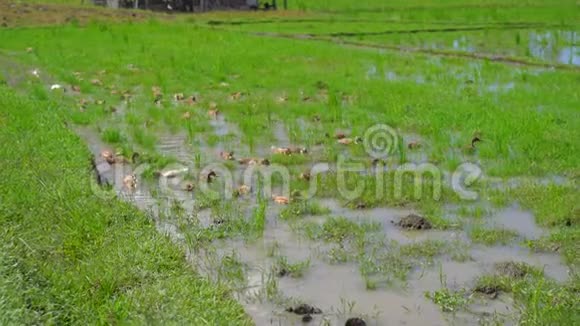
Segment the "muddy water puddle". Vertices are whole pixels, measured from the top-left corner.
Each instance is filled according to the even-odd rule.
[[[396,226],[396,222],[404,217],[416,213],[412,210],[382,207],[369,209],[349,209],[344,207],[337,201],[333,199],[324,199],[319,201],[321,205],[330,209],[330,215],[343,217],[358,222],[373,222],[378,223],[382,226],[382,230],[388,239],[394,240],[401,244],[408,244],[428,240],[460,240],[465,239],[462,232],[435,230],[424,231],[412,230],[405,230]],[[321,222],[325,220],[319,217],[315,217]]]
[[[214,129],[214,134],[217,136],[226,136],[231,134],[239,136],[241,133],[236,125],[226,120],[223,114],[218,114],[215,118],[210,120],[210,124]]]
[[[231,285],[237,297],[258,325],[303,325],[303,316],[285,311],[288,307],[305,302],[321,310],[321,314],[312,314],[312,324],[342,325],[351,317],[361,317],[370,325],[479,325],[482,316],[497,313],[514,312],[511,303],[500,300],[482,302],[471,306],[472,313],[461,313],[454,316],[441,312],[440,308],[425,297],[425,292],[441,289],[442,281],[449,287],[471,287],[477,277],[487,272],[493,272],[494,263],[506,261],[520,261],[544,269],[546,275],[562,282],[568,278],[568,271],[556,254],[531,254],[529,250],[517,247],[474,247],[469,250],[469,259],[459,262],[444,255],[431,264],[413,267],[404,286],[368,289],[358,262],[332,263],[325,258],[334,245],[304,238],[286,222],[278,219],[282,206],[268,204],[264,236],[256,240],[232,239],[215,241],[209,248],[192,250],[187,247],[187,229],[169,213],[164,219],[156,218],[157,229],[185,248],[189,260],[202,274],[211,279]],[[202,229],[216,227],[219,215],[210,208],[195,209],[195,194],[180,190],[174,183],[162,190],[158,185],[141,182],[133,192],[123,188],[123,177],[134,172],[129,164],[110,166],[100,155],[101,151],[108,148],[96,134],[80,129],[76,130],[89,145],[100,175],[109,181],[120,197],[159,218],[159,194],[154,196],[151,190],[161,191],[167,207],[174,202],[180,203],[186,215],[197,220]],[[322,223],[331,216],[341,216],[356,223],[371,222],[381,224],[380,232],[388,239],[403,246],[427,241],[458,242],[470,246],[464,230],[451,230],[405,231],[394,224],[402,218],[416,212],[409,209],[396,208],[348,209],[335,200],[322,199],[318,202],[330,211],[322,216],[305,216],[302,220]],[[535,238],[544,234],[534,223],[533,216],[512,206],[497,213],[493,222],[502,227],[516,229],[526,237]],[[185,136],[161,137],[158,147],[160,152],[186,160],[190,158]],[[223,269],[224,260],[240,261],[243,281],[237,282],[216,278],[216,270]],[[304,262],[306,266],[300,276],[282,275],[275,268],[282,257],[292,264]],[[256,206],[252,199],[248,202],[238,201],[240,214],[248,219]],[[277,137],[282,143],[285,137]]]
[[[223,245],[220,251],[222,256],[233,254],[241,259],[247,267],[246,271],[247,287],[239,293],[239,300],[244,303],[248,312],[254,319],[257,325],[303,325],[302,316],[287,312],[285,308],[301,303],[307,303],[321,310],[322,314],[312,314],[312,324],[343,325],[347,319],[354,316],[361,317],[370,325],[406,324],[411,325],[419,325],[427,323],[434,325],[446,325],[445,319],[437,307],[425,299],[422,289],[387,291],[366,291],[364,282],[360,276],[359,268],[354,264],[346,264],[332,265],[322,261],[319,256],[327,249],[326,245],[302,239],[296,236],[289,227],[277,223],[270,223],[264,234],[264,238],[255,242],[242,242],[234,241]],[[295,278],[287,276],[281,277],[270,274],[277,259],[271,255],[286,257],[291,262],[310,261],[303,276]],[[272,302],[262,299],[271,277],[275,277],[277,298]]]
[[[291,145],[290,137],[289,136],[286,127],[283,123],[278,122],[273,125],[273,129],[274,137],[276,141],[278,146],[282,146],[286,147]]]
[[[569,279],[569,268],[564,265],[560,256],[552,253],[531,253],[528,249],[515,246],[496,246],[492,247],[476,247],[471,251],[471,255],[474,261],[479,262],[480,271],[492,272],[492,266],[497,263],[506,262],[523,262],[543,270],[546,275],[558,281],[563,282]],[[480,263],[485,261],[485,264]]]
[[[16,88],[29,84],[38,82],[45,84],[48,90],[53,83],[53,80],[50,75],[43,70],[20,63],[19,61],[14,59],[14,56],[18,55],[17,53],[13,53],[3,50],[0,53],[0,77],[7,79],[1,81],[4,81],[9,85]]]
[[[446,205],[444,209],[448,220],[460,222],[463,221],[467,226],[478,225],[482,224],[495,229],[507,229],[515,232],[521,237],[530,240],[535,240],[548,235],[548,231],[540,227],[535,221],[534,215],[529,211],[523,209],[516,203],[504,208],[499,209],[495,208],[488,202],[481,202],[476,205],[471,205],[469,210],[463,210],[466,208],[453,205]]]
[[[158,138],[158,142],[156,148],[160,154],[165,155],[172,156],[176,158],[180,161],[185,163],[189,163],[193,161],[193,154],[192,150],[189,145],[188,135],[182,134],[169,135],[165,134],[167,135],[162,135]]]
[[[558,255],[546,253],[533,253],[519,246],[472,247],[463,230],[450,230],[406,231],[395,225],[402,217],[417,213],[412,210],[395,208],[347,209],[334,200],[322,199],[320,203],[331,211],[321,216],[305,216],[302,220],[323,223],[330,217],[340,216],[356,223],[371,222],[380,224],[380,234],[402,246],[429,241],[435,241],[463,243],[468,249],[469,257],[463,261],[456,261],[445,255],[439,255],[434,263],[412,267],[405,286],[370,289],[361,274],[359,262],[331,263],[325,258],[333,245],[304,238],[287,223],[278,219],[281,207],[269,203],[263,236],[256,240],[246,240],[241,237],[216,241],[208,247],[195,250],[187,247],[189,225],[172,215],[169,209],[175,202],[179,204],[188,218],[198,220],[199,231],[220,226],[220,215],[210,208],[196,209],[195,193],[184,190],[170,180],[165,184],[138,180],[134,190],[127,189],[124,180],[127,175],[139,172],[137,167],[124,163],[109,164],[100,154],[104,150],[114,150],[102,142],[98,134],[79,127],[76,132],[85,140],[94,156],[96,173],[103,182],[109,184],[120,198],[151,214],[159,231],[184,247],[190,262],[197,265],[202,273],[210,279],[216,280],[216,264],[223,264],[225,257],[236,257],[243,265],[243,286],[233,286],[238,298],[258,325],[303,325],[303,317],[286,311],[287,307],[300,303],[307,303],[321,310],[321,314],[312,314],[312,324],[343,325],[348,318],[360,317],[366,320],[368,325],[478,325],[482,314],[504,313],[513,311],[511,304],[500,300],[485,302],[472,307],[476,314],[459,314],[454,317],[441,312],[440,308],[425,298],[425,292],[437,290],[445,284],[450,287],[471,287],[476,278],[484,273],[493,273],[494,264],[507,261],[523,262],[543,269],[546,275],[558,281],[567,281],[569,271]],[[527,239],[537,239],[546,233],[537,226],[532,215],[514,206],[497,212],[490,220],[490,225],[514,230]],[[225,150],[239,142],[241,134],[235,125],[220,115],[209,123],[220,140],[216,146],[201,145],[200,153],[211,161],[218,160],[217,150]],[[175,157],[184,164],[193,163],[193,148],[186,134],[161,135],[156,148],[160,154]],[[290,263],[307,262],[302,275],[295,277],[275,272],[274,268],[282,256]],[[277,146],[291,146],[291,140],[285,125],[277,121],[272,127]],[[255,203],[239,203],[242,214],[247,220],[255,208]],[[411,161],[426,161],[426,155],[417,150]],[[408,148],[412,140],[421,141],[419,135],[407,135],[405,144]],[[498,85],[489,90],[513,89],[513,85]],[[400,77],[389,72],[387,79],[396,79]],[[230,134],[236,139],[229,143],[225,141]]]
[[[379,290],[367,290],[356,264],[344,264],[332,265],[317,259],[320,248],[312,248],[308,242],[299,241],[289,232],[278,232],[276,237],[258,244],[235,244],[236,252],[248,266],[247,275],[249,291],[243,292],[240,298],[258,325],[302,325],[302,320],[299,316],[286,312],[285,308],[293,303],[307,303],[322,310],[322,315],[312,315],[314,324],[343,325],[347,319],[354,316],[361,317],[370,325],[447,325],[449,317],[441,313],[438,307],[425,298],[424,291],[440,289],[440,276],[434,271],[411,280],[405,289]],[[301,278],[283,277],[278,279],[276,288],[283,296],[283,303],[279,304],[255,300],[267,286],[268,272],[272,269],[273,259],[266,256],[272,244],[271,240],[279,244],[278,251],[291,261],[300,261],[310,258],[310,266]],[[444,270],[455,271],[448,278],[449,285],[459,277],[462,285],[471,281],[479,274],[480,270],[477,266],[465,267],[458,263],[459,268],[451,265]],[[467,315],[459,317],[455,322],[464,325],[478,325],[478,318]]]
[[[442,280],[449,286],[469,287],[478,276],[485,272],[493,272],[494,264],[506,261],[520,261],[544,269],[547,275],[561,281],[567,279],[567,271],[557,255],[531,255],[529,251],[512,247],[478,247],[471,250],[469,260],[462,262],[444,259],[439,264],[412,272],[406,287],[398,289],[367,290],[358,266],[354,263],[332,264],[325,262],[322,257],[329,247],[324,244],[300,238],[273,213],[269,215],[269,223],[262,239],[256,242],[231,242],[223,245],[222,253],[236,253],[247,267],[246,274],[249,290],[240,293],[240,301],[245,302],[247,309],[258,325],[302,325],[302,319],[284,311],[285,306],[293,302],[307,303],[321,309],[324,313],[313,316],[313,322],[341,325],[352,316],[362,316],[369,325],[403,324],[408,325],[448,325],[451,317],[441,313],[438,307],[425,298],[425,292],[440,289]],[[385,232],[388,237],[402,243],[410,243],[436,239],[442,240],[459,239],[465,241],[463,236],[454,232],[440,231],[418,232],[406,232],[393,228],[391,221],[409,213],[408,210],[382,208],[360,211],[345,209],[333,200],[321,200],[321,204],[331,209],[330,215],[338,215],[357,220],[367,219],[384,220]],[[309,265],[302,277],[278,277],[275,291],[283,297],[275,303],[257,300],[272,278],[270,272],[275,261],[274,255],[282,255],[292,262],[309,260]],[[473,314],[458,314],[451,323],[465,325],[477,325],[484,315],[514,311],[511,302],[499,301],[472,304]]]
[[[512,230],[519,233],[519,234],[527,239],[537,239],[548,233],[538,226],[535,222],[533,214],[519,209],[516,205],[497,212],[498,213],[493,216],[491,224],[496,227]]]

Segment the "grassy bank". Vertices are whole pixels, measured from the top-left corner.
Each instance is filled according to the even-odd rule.
[[[157,232],[148,218],[132,207],[116,200],[106,201],[95,197],[91,191],[89,182],[91,175],[88,151],[78,138],[64,126],[58,117],[59,109],[50,103],[23,100],[7,88],[0,87],[0,160],[2,167],[0,174],[0,324],[67,324],[142,323],[211,324],[245,324],[249,322],[240,306],[228,297],[228,293],[195,275],[185,262],[182,251]]]

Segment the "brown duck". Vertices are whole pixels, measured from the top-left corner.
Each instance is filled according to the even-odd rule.
[[[116,163],[116,157],[114,153],[108,150],[103,150],[100,155],[107,163],[111,165]]]
[[[279,196],[273,195],[272,197],[275,203],[283,205],[289,204],[290,201],[288,197],[284,196]]]
[[[207,179],[207,183],[212,183],[217,176],[218,176],[216,172],[212,170],[207,174],[206,181]]]
[[[137,179],[135,175],[134,174],[130,174],[130,175],[125,176],[123,180],[123,183],[126,188],[130,190],[134,190],[136,188],[137,184]]]
[[[290,148],[284,147],[280,147],[272,146],[271,149],[272,153],[277,154],[291,155],[292,154],[292,150]]]
[[[220,153],[220,157],[225,160],[234,160],[234,152],[232,151],[221,151]]]

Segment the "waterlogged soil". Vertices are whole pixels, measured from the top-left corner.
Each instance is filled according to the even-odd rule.
[[[97,134],[86,128],[77,128],[77,132],[87,143],[95,158],[96,171],[101,179],[110,184],[117,195],[151,214],[157,222],[158,230],[184,246],[190,261],[207,277],[215,280],[216,270],[225,257],[237,257],[243,265],[243,286],[233,286],[237,297],[258,325],[302,325],[306,319],[315,324],[343,325],[349,318],[360,317],[370,325],[402,324],[409,325],[446,325],[450,324],[478,325],[484,316],[513,312],[514,308],[508,300],[489,300],[472,304],[469,311],[451,315],[441,312],[440,308],[425,297],[425,292],[441,289],[442,279],[449,287],[470,288],[478,276],[493,272],[496,264],[507,261],[522,262],[543,269],[546,275],[560,281],[568,280],[568,270],[558,255],[546,253],[533,253],[517,245],[489,247],[471,246],[465,260],[460,262],[443,255],[433,264],[413,267],[404,286],[368,290],[357,262],[331,263],[327,258],[333,244],[308,239],[298,233],[286,222],[278,219],[282,206],[268,205],[264,235],[255,241],[238,238],[215,241],[208,249],[191,250],[185,245],[187,240],[179,221],[167,216],[160,218],[160,201],[151,193],[151,189],[163,192],[166,207],[173,201],[180,202],[189,218],[196,218],[202,228],[212,228],[219,224],[211,209],[195,210],[195,195],[177,187],[179,181],[168,179],[169,183],[138,181],[136,189],[128,190],[123,183],[124,176],[138,172],[129,164],[109,164],[99,154],[104,150],[114,150],[101,141]],[[340,216],[357,223],[373,222],[381,225],[380,231],[389,239],[402,245],[415,244],[430,240],[447,242],[460,241],[470,247],[469,240],[462,230],[445,231],[433,229],[427,220],[413,210],[400,208],[348,209],[333,199],[320,199],[318,204],[329,209],[329,213],[318,216],[305,216],[303,221],[312,221],[321,224],[332,216]],[[515,230],[527,238],[536,239],[545,233],[536,225],[531,214],[513,206],[497,212],[490,220],[489,224]],[[160,138],[158,146],[160,152],[174,155],[186,162],[192,162],[186,136],[172,135]],[[274,272],[277,257],[284,257],[290,262],[309,262],[301,277],[281,276]],[[297,315],[286,308],[305,303],[321,310],[320,314]],[[254,196],[250,195],[246,201],[239,200],[239,209],[248,219],[256,205]],[[204,150],[208,155],[216,150],[208,147]]]
[[[332,216],[340,216],[356,222],[371,222],[381,224],[381,231],[385,234],[388,239],[394,240],[401,244],[408,244],[428,240],[433,240],[452,239],[457,240],[462,239],[462,234],[455,231],[433,230],[401,227],[397,224],[402,220],[415,215],[419,217],[413,210],[397,208],[380,207],[369,209],[349,209],[342,206],[337,200],[331,199],[324,199],[319,201],[323,207],[329,208]],[[324,219],[320,217],[311,217],[317,219],[322,223]]]
[[[215,118],[210,120],[210,124],[214,129],[214,134],[218,136],[222,136],[233,135],[238,137],[238,140],[241,134],[239,130],[236,125],[232,123],[227,121],[223,114],[218,114]]]
[[[362,316],[369,325],[403,324],[412,325],[446,325],[450,321],[464,325],[477,325],[482,316],[513,311],[510,301],[506,299],[495,302],[479,302],[472,305],[471,310],[478,313],[459,314],[453,318],[443,313],[424,296],[425,291],[434,291],[440,288],[442,274],[447,285],[453,287],[471,286],[479,275],[493,272],[497,263],[508,261],[523,262],[545,270],[546,275],[560,281],[567,280],[567,269],[562,263],[559,256],[550,254],[532,255],[525,249],[513,247],[475,247],[470,252],[470,258],[463,263],[445,259],[439,262],[439,267],[433,266],[411,272],[407,285],[403,288],[367,290],[357,265],[353,263],[332,264],[325,261],[323,257],[330,245],[304,239],[298,236],[283,222],[277,220],[275,212],[270,214],[263,239],[253,242],[237,242],[223,243],[222,252],[230,254],[235,252],[247,267],[248,289],[240,293],[240,300],[246,304],[247,310],[259,325],[275,324],[290,325],[301,325],[302,319],[284,311],[289,302],[305,302],[322,310],[322,314],[311,316],[315,322],[326,321],[333,325],[340,325],[353,316]],[[303,276],[298,278],[280,277],[276,287],[285,298],[279,304],[258,300],[274,263],[271,251],[274,246],[277,253],[294,262],[308,260],[310,264]],[[405,232],[394,228],[386,232],[393,239],[407,244],[425,240],[461,238],[452,232],[433,231],[423,232]],[[354,219],[373,218],[377,220],[394,220],[406,212],[402,210],[375,209],[364,212],[340,208],[330,214],[339,214]],[[391,222],[384,223],[387,228]]]
[[[508,229],[516,232],[527,239],[534,240],[546,235],[546,232],[535,223],[533,214],[532,213],[520,210],[516,205],[502,210],[495,214],[491,223],[493,227]]]
[[[394,224],[402,228],[416,230],[427,230],[432,228],[431,224],[425,217],[415,214],[410,214],[400,219],[400,220]]]
[[[176,158],[181,162],[193,162],[193,152],[190,146],[190,142],[186,134],[166,134],[160,136],[157,143],[156,148],[160,154],[168,156],[172,156]]]
[[[124,162],[110,164],[100,155],[105,149],[115,153],[115,147],[104,143],[96,132],[86,127],[78,127],[74,130],[87,144],[94,158],[95,179],[100,181],[100,186],[95,182],[95,194],[103,196],[118,196],[150,214],[156,223],[157,229],[183,247],[190,263],[209,279],[230,285],[237,298],[258,325],[302,325],[306,322],[316,324],[344,325],[349,318],[363,318],[368,325],[450,325],[479,325],[482,320],[494,315],[512,316],[502,322],[510,325],[515,309],[509,299],[503,295],[471,304],[468,311],[449,315],[424,296],[426,292],[441,289],[445,284],[451,288],[472,288],[478,276],[496,272],[497,264],[508,262],[523,262],[543,270],[547,276],[561,282],[569,279],[569,272],[559,255],[548,253],[533,253],[517,244],[506,246],[483,246],[471,244],[464,230],[437,230],[414,209],[385,207],[350,209],[333,199],[315,199],[328,212],[320,215],[302,217],[298,224],[312,222],[321,225],[331,217],[342,217],[357,224],[372,222],[380,226],[377,231],[387,239],[401,245],[414,245],[430,241],[461,245],[466,252],[460,261],[447,254],[436,255],[434,261],[412,266],[403,285],[385,286],[369,289],[356,259],[347,259],[345,263],[329,260],[329,253],[336,248],[336,244],[308,239],[295,226],[278,218],[284,206],[269,203],[266,209],[266,217],[263,236],[251,239],[239,236],[218,240],[192,249],[188,232],[195,224],[195,232],[220,228],[226,222],[215,207],[197,208],[196,188],[192,193],[183,188],[185,174],[179,171],[172,177],[163,177],[164,172],[170,174],[167,168],[161,171],[161,177],[149,181],[140,177],[144,167]],[[209,146],[197,138],[198,148],[185,134],[160,134],[156,146],[159,154],[175,157],[179,162],[174,169],[192,166],[195,160],[194,152],[201,156],[203,163],[220,161],[219,152],[232,145],[221,143]],[[537,239],[546,233],[535,224],[533,215],[514,205],[494,213],[489,219],[489,226],[514,230],[526,239]],[[249,220],[258,206],[255,192],[253,192],[232,202],[237,213]],[[275,267],[281,256],[291,263],[308,262],[299,276],[277,274]],[[237,127],[222,117],[210,123],[216,136],[240,135]],[[242,280],[224,279],[218,271],[223,270],[224,262],[233,260],[240,262]],[[285,127],[282,123],[275,123],[272,132],[278,147],[292,145]],[[305,304],[315,308],[308,314],[297,314],[287,310]],[[137,175],[135,189],[128,188],[124,179],[131,174]],[[269,145],[262,145],[252,151],[266,154],[270,152]],[[241,182],[242,167],[236,163],[236,181]],[[182,214],[173,214],[171,210],[175,203],[184,210]],[[241,155],[250,155],[250,151],[240,146]],[[253,178],[248,185],[252,190],[257,188]],[[412,139],[422,140],[416,135]]]
[[[341,325],[354,316],[361,316],[371,325],[385,325],[393,322],[417,325],[428,323],[435,325],[445,325],[445,318],[436,306],[425,299],[422,288],[391,291],[367,291],[356,264],[342,264],[334,265],[323,261],[320,257],[328,249],[327,245],[306,240],[296,236],[288,226],[275,222],[268,225],[263,239],[250,243],[238,242],[230,243],[226,249],[222,249],[223,253],[235,251],[247,267],[248,290],[242,292],[240,300],[245,303],[248,311],[258,325],[302,325],[302,317],[286,311],[288,306],[292,306],[294,302],[306,303],[321,310],[321,314],[312,314],[314,324],[319,324],[324,320],[333,325]],[[310,260],[310,266],[301,278],[285,277],[279,278],[277,287],[284,297],[280,304],[256,301],[264,289],[264,282],[275,260],[269,256],[271,248],[275,245],[278,252],[291,261],[299,261]]]
[[[322,314],[310,314],[313,323],[329,322],[334,325],[340,325],[353,316],[360,316],[370,325],[382,325],[394,323],[412,325],[447,325],[451,317],[441,312],[439,308],[424,297],[425,292],[440,289],[441,273],[445,275],[446,283],[461,286],[470,285],[476,277],[485,271],[492,271],[493,265],[503,261],[521,261],[537,267],[543,267],[547,275],[562,281],[567,278],[567,271],[558,256],[546,254],[532,256],[528,251],[509,247],[487,248],[473,248],[470,261],[461,263],[452,261],[441,261],[439,270],[432,268],[412,273],[405,289],[367,290],[355,263],[329,264],[319,257],[328,249],[328,245],[303,239],[296,235],[287,224],[276,219],[280,209],[274,208],[269,211],[264,237],[257,241],[229,240],[216,244],[218,258],[233,253],[243,261],[247,286],[238,292],[238,297],[258,325],[302,325],[303,317],[286,311],[287,306],[295,302],[307,303],[321,310]],[[406,232],[394,227],[393,222],[413,213],[405,210],[382,208],[367,210],[351,210],[341,207],[336,201],[326,200],[322,204],[331,209],[331,214],[338,214],[354,220],[369,219],[381,221],[387,236],[401,243],[410,243],[431,239],[458,238],[453,232],[436,231],[420,232]],[[264,300],[263,296],[274,262],[270,252],[273,247],[290,261],[310,260],[310,265],[301,278],[283,277],[278,280],[277,289],[284,299]],[[453,322],[465,325],[477,325],[481,316],[490,313],[512,311],[511,303],[500,301],[475,305],[472,310],[481,314],[459,314],[453,317]],[[142,185],[134,192],[123,191],[120,186],[114,186],[124,197],[143,209],[149,209],[155,205],[152,197]],[[158,229],[179,243],[185,240],[177,225],[168,221],[158,221]],[[86,137],[95,158],[106,147],[94,137]],[[197,217],[204,227],[210,227],[214,222],[208,209],[198,212]],[[209,277],[213,275],[215,266],[210,263],[199,269]],[[128,167],[112,179],[115,185],[123,183],[120,175],[133,172]],[[202,261],[216,261],[215,251],[210,251]],[[202,252],[188,253],[191,261],[198,261]],[[110,177],[106,168],[98,169],[103,177]],[[108,164],[97,159],[97,167]]]
[[[291,145],[290,140],[290,138],[287,132],[286,128],[284,124],[279,122],[274,125],[273,131],[274,129],[274,137],[278,144],[278,146],[287,146]]]

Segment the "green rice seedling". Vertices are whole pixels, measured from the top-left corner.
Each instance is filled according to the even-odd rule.
[[[339,246],[334,246],[330,249],[328,251],[326,254],[326,258],[330,264],[342,264],[354,260],[353,254],[347,250],[347,249],[342,246],[338,245]]]
[[[267,256],[270,257],[275,257],[279,255],[280,249],[280,245],[278,241],[274,241],[273,244],[268,247],[267,252]]]
[[[157,138],[154,134],[146,132],[146,130],[142,128],[133,128],[132,133],[132,138],[135,142],[137,144],[143,147],[144,149],[149,150],[154,150],[157,142]]]
[[[562,228],[553,230],[549,235],[536,240],[529,240],[525,241],[526,246],[537,252],[560,252],[567,263],[571,266],[577,266],[580,262],[580,258],[577,254],[577,244],[580,237],[579,232],[574,228]]]
[[[457,210],[457,214],[463,217],[472,217],[478,219],[480,219],[491,214],[491,212],[487,209],[481,206],[462,206]]]
[[[489,246],[499,244],[505,245],[510,243],[512,241],[518,236],[517,232],[511,230],[498,228],[494,229],[490,229],[480,226],[475,226],[469,230],[469,235],[471,240],[475,243],[479,243],[484,244]]]
[[[448,312],[455,313],[461,310],[466,309],[471,300],[471,297],[467,293],[466,289],[452,290],[447,287],[445,274],[443,272],[442,267],[440,264],[439,274],[440,282],[443,287],[442,289],[431,292],[425,292],[425,297],[431,300],[440,307],[443,312]]]
[[[359,258],[359,268],[360,272],[363,277],[369,277],[373,279],[376,286],[381,286],[390,287],[400,285],[406,281],[409,273],[413,266],[412,262],[395,249],[396,250],[388,250],[368,253]]]
[[[572,227],[580,224],[580,215],[575,203],[580,199],[580,195],[575,189],[573,184],[553,185],[544,186],[534,183],[527,183],[518,188],[510,189],[505,196],[518,200],[523,206],[531,209],[535,214],[538,224],[545,226],[555,226]]]
[[[262,280],[261,286],[258,292],[251,298],[259,302],[277,302],[282,303],[285,299],[283,295],[280,290],[277,277],[272,271],[267,273],[263,272],[261,276]]]
[[[270,157],[271,162],[275,164],[279,164],[284,166],[301,165],[305,164],[309,161],[309,157],[305,155],[296,154],[290,155],[279,154],[275,154]]]
[[[378,286],[377,282],[371,278],[365,276],[364,278],[363,276],[365,283],[365,288],[368,290],[376,290]]]
[[[197,169],[200,169],[201,167],[202,160],[201,155],[202,154],[198,152],[193,154],[195,155],[193,156],[194,160],[194,164]]]
[[[428,240],[420,242],[401,246],[399,250],[401,255],[406,257],[415,258],[423,258],[432,261],[434,257],[442,254],[446,248],[446,243],[442,241],[432,240]]]
[[[419,207],[422,214],[424,214],[425,218],[432,224],[433,228],[440,229],[457,229],[461,227],[461,222],[453,219],[444,217],[444,211],[435,201],[426,200],[421,202]]]
[[[217,271],[217,278],[218,283],[233,283],[237,285],[244,285],[246,281],[245,270],[245,265],[242,263],[238,254],[234,252],[221,258],[221,264]]]
[[[346,239],[359,236],[364,231],[359,225],[351,221],[344,217],[330,217],[322,224],[320,232],[320,238],[326,241],[330,242],[334,242],[341,243]]]
[[[106,127],[106,128],[102,130],[101,135],[102,140],[108,143],[113,144],[117,144],[121,143],[125,141],[125,138],[122,133],[119,129],[110,127]]]
[[[254,231],[258,234],[263,234],[265,228],[266,222],[266,216],[267,202],[264,200],[260,200],[258,204],[258,207],[254,210],[253,217],[253,221]]]
[[[287,275],[294,278],[299,278],[303,276],[305,272],[310,266],[310,260],[301,261],[301,262],[292,263],[288,262],[287,257],[283,256],[278,256],[275,263],[273,267],[274,272],[279,276],[285,276]]]
[[[446,254],[449,254],[452,260],[458,262],[467,262],[473,260],[471,256],[471,246],[465,242],[460,240],[456,240],[449,243]]]
[[[453,291],[447,288],[425,293],[425,297],[431,300],[440,307],[443,312],[449,312],[454,313],[458,311],[466,308],[469,302],[469,298],[466,295],[465,291]]]
[[[295,220],[301,217],[309,215],[324,215],[329,213],[330,209],[321,205],[318,202],[311,200],[307,201],[302,201],[294,202],[289,205],[282,210],[280,214],[280,218],[284,220]]]

